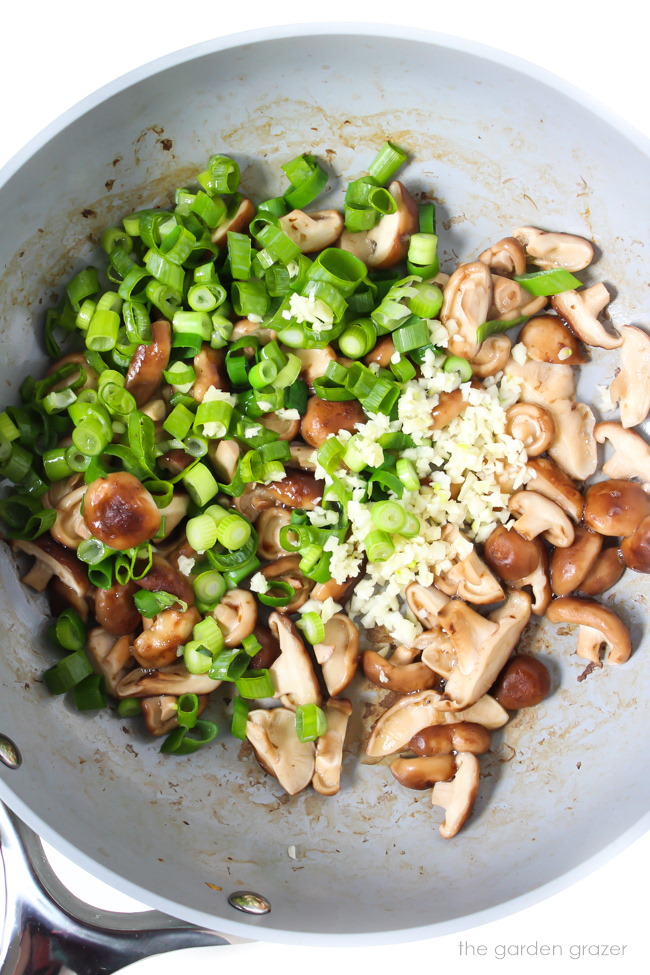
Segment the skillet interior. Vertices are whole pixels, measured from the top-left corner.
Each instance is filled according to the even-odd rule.
[[[648,809],[649,757],[639,749],[650,725],[643,627],[647,583],[629,572],[611,601],[632,624],[636,653],[626,666],[606,668],[579,684],[574,637],[538,630],[530,641],[553,671],[555,692],[542,706],[514,718],[485,762],[479,800],[471,824],[452,843],[440,840],[428,797],[394,789],[388,767],[359,764],[357,744],[347,756],[341,794],[330,800],[309,792],[289,800],[224,733],[217,744],[191,760],[166,758],[130,724],[105,713],[89,718],[48,697],[38,679],[49,653],[42,646],[43,606],[22,592],[8,560],[3,558],[0,603],[4,650],[0,664],[1,729],[18,743],[24,763],[16,773],[0,768],[2,796],[51,840],[143,900],[213,927],[280,941],[293,931],[312,941],[358,933],[386,938],[430,936],[469,916],[526,894],[578,866],[631,828]],[[33,327],[60,282],[92,258],[100,228],[136,207],[169,203],[171,191],[191,178],[215,150],[231,153],[241,162],[245,187],[262,196],[279,192],[279,164],[303,151],[314,151],[345,179],[358,176],[383,140],[391,137],[414,153],[404,179],[415,190],[434,190],[445,266],[470,257],[514,226],[530,224],[584,234],[603,251],[590,280],[606,280],[619,292],[611,314],[618,324],[647,322],[649,308],[642,260],[647,226],[647,158],[631,139],[572,98],[505,58],[501,65],[482,52],[458,50],[441,40],[328,29],[312,36],[280,36],[202,48],[171,60],[58,127],[0,190],[4,232],[0,237],[3,400],[15,400],[21,376],[43,363]],[[270,897],[273,913],[260,919],[234,918],[226,895],[244,887]],[[582,396],[613,375],[613,361],[597,355],[582,379]]]

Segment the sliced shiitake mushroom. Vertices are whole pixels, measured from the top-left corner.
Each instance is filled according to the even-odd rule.
[[[290,614],[298,611],[306,602],[315,584],[314,580],[309,579],[300,571],[299,566],[301,559],[300,554],[295,554],[286,554],[267,565],[261,571],[272,589],[274,582],[281,581],[285,582],[292,586],[294,593],[289,602],[284,606],[277,607],[277,613]]]

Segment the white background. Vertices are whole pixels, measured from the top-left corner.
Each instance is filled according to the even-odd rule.
[[[262,5],[222,0],[184,4],[167,0],[131,0],[121,3],[68,0],[47,3],[4,0],[2,15],[3,52],[0,61],[2,132],[0,136],[0,167],[45,125],[85,95],[140,64],[177,49],[219,35],[267,25],[325,20],[397,22],[469,38],[522,56],[573,82],[650,136],[650,104],[647,81],[647,33],[639,0],[619,0],[615,3],[524,3],[520,0],[461,0],[455,3],[390,4],[377,0],[372,4],[343,0],[306,4],[278,0]],[[219,967],[271,965],[271,971],[289,966],[316,973],[334,968],[341,972],[411,970],[441,971],[441,965],[459,972],[534,971],[551,968],[557,973],[611,971],[615,966],[631,973],[647,969],[647,882],[644,876],[650,864],[650,835],[645,836],[589,877],[540,904],[502,920],[444,938],[402,946],[348,949],[246,944],[216,949],[201,949],[142,962],[128,970],[135,975],[170,975],[191,970],[196,975],[214,971]],[[128,909],[128,902],[62,861],[61,869],[76,891],[114,909]],[[530,945],[536,942],[563,946],[563,958],[496,959],[497,945]],[[570,958],[571,945],[627,944],[623,958]],[[487,946],[487,954],[473,960],[459,957],[458,942]],[[634,760],[622,750],[621,760]],[[603,789],[608,787],[603,769]]]

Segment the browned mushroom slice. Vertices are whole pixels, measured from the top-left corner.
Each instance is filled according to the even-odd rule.
[[[457,663],[456,653],[448,636],[440,626],[436,626],[422,632],[414,642],[414,647],[409,651],[405,648],[397,647],[393,655],[394,662],[408,662],[406,654],[410,652],[416,656],[421,655],[421,661],[438,676],[448,679]]]
[[[591,408],[584,403],[561,400],[553,403],[549,408],[555,427],[554,437],[547,451],[555,462],[570,476],[580,481],[588,479],[596,470],[598,464],[597,447],[594,434],[595,418]]]
[[[448,596],[455,596],[474,604],[488,604],[498,602],[504,598],[503,590],[486,564],[480,559],[474,545],[466,539],[455,525],[448,524],[442,530],[442,539],[453,545],[457,552],[463,553],[453,560],[452,567],[446,572],[435,577],[435,585]]]
[[[141,621],[140,614],[135,606],[133,597],[137,590],[136,584],[131,581],[125,585],[114,584],[108,589],[97,589],[95,595],[95,616],[98,624],[111,634],[121,636],[132,633],[138,629]]]
[[[158,737],[166,734],[178,726],[178,718],[177,697],[172,695],[158,695],[153,697],[141,699],[142,713],[145,726],[151,735]],[[199,717],[205,710],[208,703],[208,695],[200,695],[198,699],[198,713]]]
[[[312,389],[315,379],[324,376],[327,369],[331,362],[337,361],[337,356],[334,350],[331,346],[327,345],[320,349],[292,349],[292,353],[298,356],[301,362],[300,378]]]
[[[325,623],[325,634],[323,640],[314,647],[315,657],[320,661],[324,681],[330,695],[334,697],[343,691],[351,682],[356,672],[359,655],[359,634],[357,626],[345,614],[337,613]]]
[[[312,510],[322,498],[322,482],[317,482],[312,474],[298,470],[289,472],[281,481],[268,484],[249,484],[242,495],[234,499],[235,508],[251,522],[255,522],[262,510],[277,505],[283,505],[289,508],[301,508],[305,510]]]
[[[127,372],[125,384],[126,389],[133,394],[137,406],[141,407],[152,399],[158,391],[163,381],[163,372],[168,366],[171,350],[171,326],[168,321],[161,319],[152,323],[151,328],[151,343],[139,345],[133,355]]]
[[[470,752],[474,754],[482,754],[488,751],[491,745],[491,732],[479,724],[467,721],[445,725],[435,725],[420,731],[409,741],[409,747],[418,755],[428,756],[447,755],[453,752]]]
[[[132,652],[134,657],[143,668],[152,669],[164,668],[176,661],[178,648],[191,639],[193,628],[200,619],[198,611],[192,606],[185,611],[167,609],[157,615],[149,626],[133,641]]]
[[[626,566],[634,570],[646,573],[650,572],[650,515],[641,521],[632,535],[621,542],[620,551]]]
[[[228,391],[230,387],[225,367],[225,355],[221,349],[215,349],[205,342],[200,351],[194,358],[193,363],[196,377],[189,394],[198,402],[202,402],[208,390],[212,388],[223,391]]]
[[[461,710],[475,703],[488,691],[513,650],[531,615],[531,600],[527,593],[519,590],[511,593],[505,603],[489,615],[488,621],[455,599],[443,609],[440,615],[441,626],[448,632],[457,657],[457,665],[452,671],[446,685],[443,700],[440,705],[440,709]]]
[[[322,699],[319,684],[309,655],[292,621],[286,616],[273,611],[269,618],[269,627],[278,640],[280,647],[280,654],[269,669],[275,689],[274,697],[279,698],[285,708],[293,708],[310,703],[320,704]]]
[[[270,561],[285,556],[287,550],[282,547],[280,540],[280,530],[290,524],[291,516],[291,510],[280,507],[270,507],[261,513],[257,521],[256,529],[258,534],[258,554],[261,559]]]
[[[527,467],[536,475],[528,482],[531,489],[555,502],[577,523],[582,519],[584,502],[581,494],[573,480],[553,461],[545,457],[538,457],[529,461]]]
[[[133,664],[130,648],[131,637],[127,634],[117,638],[101,627],[97,627],[90,630],[88,634],[87,647],[88,654],[96,672],[104,678],[107,691],[114,696],[119,696],[118,685],[127,675]]]
[[[364,358],[364,363],[368,365],[375,363],[383,368],[389,368],[392,357],[395,353],[395,346],[391,335],[379,337],[374,347]]]
[[[541,661],[527,654],[515,654],[508,661],[494,683],[491,693],[502,706],[509,710],[516,710],[537,705],[546,698],[550,690],[551,682],[549,671]]]
[[[575,529],[575,537],[573,543],[567,548],[555,548],[552,554],[550,565],[552,589],[556,596],[564,596],[576,590],[594,565],[601,551],[603,542],[602,536],[587,528],[579,526]]]
[[[650,410],[650,384],[647,380],[650,370],[650,335],[640,328],[626,325],[621,328],[623,343],[621,351],[620,370],[610,386],[610,397],[614,405],[618,403],[621,416],[621,423],[624,428],[637,426],[644,421]]]
[[[75,610],[84,622],[88,622],[89,614],[89,601],[92,594],[92,589],[87,598],[82,596],[67,586],[58,578],[52,576],[48,589],[49,604],[53,615],[57,616],[66,609],[71,608]],[[43,565],[37,559],[33,565]],[[50,570],[45,567],[49,573]]]
[[[312,785],[316,792],[328,796],[337,794],[340,788],[340,780],[343,756],[343,749],[349,716],[352,712],[352,706],[349,700],[343,699],[330,699],[326,704],[324,709],[327,720],[327,731],[317,739],[316,745],[314,773],[312,780]]]
[[[604,284],[600,283],[580,291],[570,290],[551,297],[552,306],[559,316],[567,322],[579,338],[587,345],[611,350],[622,346],[623,340],[620,335],[608,333],[597,317],[610,302],[610,295]]]
[[[293,210],[279,218],[280,227],[287,235],[300,249],[301,253],[306,254],[315,253],[333,245],[337,241],[344,229],[344,221],[338,210],[329,209],[307,213],[301,210]]]
[[[373,729],[366,748],[367,754],[374,757],[386,756],[401,751],[417,733],[430,726],[468,721],[477,723],[489,729],[493,729],[503,726],[508,720],[508,713],[490,695],[485,695],[469,708],[454,712],[442,709],[443,700],[440,694],[432,690],[400,697],[397,702],[380,716]]]
[[[432,805],[442,807],[445,811],[445,818],[439,829],[440,834],[443,838],[448,839],[456,835],[468,818],[474,803],[478,791],[479,779],[479,765],[477,757],[471,753],[459,753],[456,759],[456,774],[450,782],[437,782],[434,786],[432,792]]]
[[[437,782],[449,780],[456,774],[456,765],[455,758],[451,755],[439,755],[437,756],[420,756],[413,758],[398,758],[391,763],[390,770],[396,780],[405,787],[416,790],[423,790],[431,787]]]
[[[600,650],[603,645],[610,650],[606,662],[613,664],[623,663],[630,657],[631,649],[629,630],[614,611],[600,604],[594,600],[565,596],[552,601],[547,611],[547,618],[553,623],[570,623],[579,625],[577,653],[600,667]]]
[[[164,540],[170,535],[181,522],[186,515],[189,507],[189,496],[177,490],[176,490],[169,504],[159,509],[161,517],[164,521],[164,527],[161,532],[161,536]]]
[[[153,555],[151,567],[142,577],[136,580],[137,586],[152,592],[161,591],[169,593],[176,596],[181,600],[189,605],[194,605],[194,592],[188,579],[166,558],[157,553]]]
[[[266,413],[260,417],[260,422],[266,429],[278,434],[278,440],[290,441],[294,440],[300,433],[301,419],[296,409],[292,411],[284,411],[288,416],[277,413]]]
[[[95,538],[112,548],[120,550],[137,547],[155,536],[160,527],[161,515],[152,496],[136,477],[125,472],[117,472],[98,479],[91,483],[86,490],[83,515],[87,527]]]
[[[205,675],[190,674],[182,662],[178,662],[169,666],[155,670],[151,670],[138,667],[126,674],[118,683],[116,687],[116,693],[119,698],[136,697],[150,697],[160,695],[170,695],[195,694],[199,695],[208,694],[220,686],[221,681],[212,679]]]
[[[60,498],[56,505],[56,520],[50,531],[52,537],[68,548],[75,550],[79,547],[81,541],[90,537],[91,533],[85,523],[82,513],[83,501],[87,486],[82,484]]]
[[[240,446],[236,441],[224,439],[217,442],[211,441],[208,448],[208,455],[217,475],[218,479],[223,483],[230,484],[233,480],[237,472],[238,466],[242,451]]]
[[[539,362],[570,365],[581,365],[587,361],[587,357],[579,340],[562,319],[554,315],[545,314],[531,318],[522,328],[518,340],[526,346],[527,355],[532,359]]]
[[[299,468],[299,469],[312,472],[316,470],[316,456],[314,448],[308,445],[298,442],[292,442],[290,445],[290,459],[286,462],[286,466]]]
[[[46,533],[32,541],[20,540],[12,540],[11,545],[13,551],[20,551],[32,556],[48,567],[52,573],[79,596],[85,597],[89,593],[90,587],[86,570],[73,553],[61,545]]]
[[[512,345],[510,338],[504,334],[494,334],[484,340],[476,354],[469,360],[473,376],[479,379],[483,379],[496,374],[504,369],[510,357]]]
[[[272,664],[278,657],[280,653],[280,646],[276,636],[272,634],[269,628],[258,622],[252,632],[260,644],[261,648],[251,660],[250,665],[250,669],[269,669]]]
[[[243,639],[252,634],[257,621],[257,604],[253,595],[246,590],[232,589],[227,592],[212,612],[213,616],[219,624],[224,636],[225,646],[230,647],[240,646]]]
[[[474,359],[481,345],[477,340],[477,330],[487,319],[493,297],[493,287],[492,276],[488,267],[480,261],[472,263],[460,265],[450,277],[443,291],[444,300],[440,314],[441,321],[446,325],[451,334],[449,345],[450,352],[469,359]]]
[[[313,742],[301,742],[296,734],[295,713],[283,707],[279,707],[268,710],[258,709],[250,712],[247,719],[246,730],[247,737],[253,747],[257,759],[266,772],[274,776],[289,795],[295,795],[309,784],[314,774],[315,758],[315,747]]]
[[[459,388],[453,391],[440,393],[436,405],[432,407],[431,412],[432,421],[431,430],[440,430],[447,426],[450,422],[463,413],[470,403],[464,396],[462,390]]]
[[[388,189],[396,204],[396,211],[392,214],[384,215],[372,230],[355,232],[343,231],[337,246],[352,253],[360,259],[370,268],[381,269],[393,267],[406,257],[410,235],[417,231],[419,222],[417,205],[403,184],[396,180],[390,183]]]
[[[602,466],[603,473],[609,477],[614,479],[618,478],[625,479],[636,477],[642,481],[646,489],[650,489],[650,448],[644,439],[634,431],[624,428],[618,423],[608,421],[597,424],[594,432],[596,441],[601,444],[608,440],[614,449],[614,453]]]
[[[434,586],[426,587],[416,583],[410,583],[405,590],[405,598],[410,609],[422,625],[429,629],[438,625],[438,615],[450,598]]]
[[[437,674],[425,663],[417,662],[398,664],[386,659],[375,651],[366,650],[362,653],[361,660],[363,672],[367,679],[378,686],[402,694],[409,694],[433,688],[438,680]]]
[[[226,244],[228,232],[240,232],[245,231],[255,214],[256,210],[254,205],[249,198],[244,197],[241,200],[234,214],[228,217],[221,223],[217,227],[212,234],[212,241],[217,247],[221,247]]]
[[[586,268],[594,258],[594,249],[592,244],[584,238],[567,233],[546,231],[533,227],[525,226],[513,230],[512,235],[525,249],[526,254],[533,264],[545,270],[555,268],[563,268],[570,271],[577,271]]]
[[[618,582],[625,570],[626,566],[622,553],[617,548],[607,548],[602,551],[592,568],[580,584],[579,589],[580,593],[589,596],[596,596],[602,594]],[[650,563],[648,568],[650,572]]]
[[[493,292],[492,304],[488,313],[488,320],[515,321],[520,318],[536,314],[546,306],[548,300],[545,296],[535,297],[515,281],[499,275],[492,274]]]
[[[522,442],[528,457],[535,457],[546,451],[554,439],[555,431],[555,423],[550,413],[542,407],[533,404],[517,403],[506,410],[506,433]]]
[[[526,540],[514,530],[499,526],[486,541],[484,549],[484,557],[493,570],[504,580],[511,591],[531,588],[533,599],[531,608],[533,615],[543,616],[552,596],[549,575],[549,562],[546,547],[540,539]]]
[[[586,491],[585,498],[584,520],[587,525],[599,534],[609,536],[630,536],[642,520],[650,514],[650,496],[638,483],[622,479],[609,479],[590,486]]]
[[[302,419],[301,428],[301,433],[304,440],[313,447],[319,447],[332,435],[344,430],[355,433],[357,424],[363,424],[367,421],[367,417],[358,401],[352,400],[342,402],[323,400],[318,397],[314,396],[309,399],[306,412]]]
[[[574,537],[574,529],[572,523],[562,509],[554,502],[540,494],[529,490],[516,492],[508,499],[508,508],[517,518],[513,526],[523,537],[529,540],[541,535],[551,544],[560,547],[567,547],[572,544]]]
[[[315,583],[301,572],[299,568],[301,556],[297,554],[286,554],[272,562],[261,570],[264,577],[268,580],[270,589],[272,589],[274,581],[281,581],[289,583],[294,590],[294,594],[287,605],[281,607],[277,607],[277,611],[284,614],[297,612],[307,601]]]
[[[84,381],[80,389],[86,389],[88,388],[97,389],[98,378],[97,374],[87,361],[81,351],[64,356],[49,367],[46,373],[49,377],[63,367],[71,364],[78,366],[81,371],[84,375]],[[57,391],[65,388],[78,379],[80,374],[73,370],[69,374],[51,387],[51,391]]]
[[[493,273],[506,277],[523,274],[526,269],[526,255],[522,245],[516,238],[511,236],[502,239],[482,252],[479,256],[478,260],[487,265]]]

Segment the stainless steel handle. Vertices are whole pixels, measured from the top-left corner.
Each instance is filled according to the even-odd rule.
[[[157,911],[130,914],[102,911],[88,905],[67,890],[51,869],[38,836],[0,803],[0,850],[4,864],[6,896],[4,926],[0,941],[0,972],[4,975],[73,975],[109,975],[134,962],[152,955],[182,948],[223,945],[230,943],[219,934],[179,921]]]

